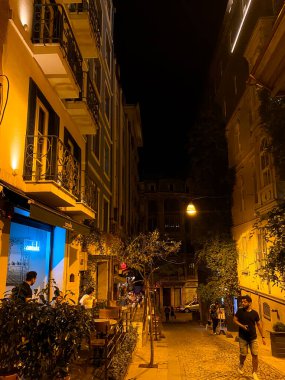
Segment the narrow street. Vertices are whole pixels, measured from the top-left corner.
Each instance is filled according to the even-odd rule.
[[[208,331],[193,322],[185,323],[180,322],[176,323],[173,322],[168,324],[164,324],[164,329],[167,339],[170,352],[178,357],[181,370],[181,379],[201,379],[205,380],[216,379],[245,379],[250,378],[251,370],[251,359],[249,354],[245,366],[245,376],[241,376],[237,371],[238,357],[239,353],[238,348],[238,344],[234,345],[218,336],[214,335]],[[281,380],[285,377],[279,373],[267,364],[260,360],[259,373],[260,379]]]
[[[236,380],[234,379],[242,380],[251,379],[251,357],[249,353],[246,361],[243,375],[237,374],[237,368],[239,356],[239,350],[238,343],[232,338],[227,338],[223,336],[214,335],[196,322],[189,321],[189,316],[182,314],[177,314],[177,321],[171,321],[168,323],[163,323],[163,331],[165,338],[156,343],[155,354],[155,361],[158,365],[158,369],[150,369],[142,371],[131,368],[126,380],[134,379],[139,380],[211,380],[215,379]],[[260,380],[285,380],[285,371],[281,372],[269,364],[275,359],[273,358],[265,361],[260,358],[259,372],[258,372]],[[149,356],[149,347],[147,344],[138,354],[140,362],[144,356],[148,360]]]

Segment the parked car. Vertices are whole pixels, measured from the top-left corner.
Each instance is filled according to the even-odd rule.
[[[195,301],[192,301],[184,305],[184,312],[187,313],[199,311],[199,305],[198,301],[194,300]]]

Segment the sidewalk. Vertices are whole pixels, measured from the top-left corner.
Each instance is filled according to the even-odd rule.
[[[148,364],[150,361],[150,346],[149,341],[143,348],[137,349],[133,355],[133,359],[125,379],[128,380],[181,380],[180,370],[180,366],[177,357],[171,353],[167,343],[167,338],[162,338],[158,341],[154,341],[154,363],[157,364],[157,368],[140,368],[139,365],[142,364]]]
[[[137,349],[133,355],[133,359],[126,376],[124,380],[181,380],[185,379],[181,371],[182,371],[177,354],[168,344],[167,333],[166,337],[154,342],[154,363],[157,364],[157,368],[140,368],[139,364],[148,364],[150,360],[150,346],[149,342],[141,348]],[[270,338],[266,338],[267,346],[259,345],[259,356],[262,361],[278,370],[283,375],[285,380],[285,360],[276,358],[271,355]],[[238,333],[231,333],[233,337],[228,337],[222,334],[215,337],[221,340],[226,341],[233,345],[238,349],[238,342],[234,341]],[[207,334],[212,335],[212,331],[208,330],[206,331],[204,326],[199,327]]]

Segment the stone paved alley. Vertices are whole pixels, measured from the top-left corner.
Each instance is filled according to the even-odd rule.
[[[136,352],[133,361],[125,380],[213,380],[219,379],[230,380],[240,380],[251,379],[251,358],[249,354],[245,366],[245,375],[241,375],[237,373],[237,368],[239,352],[238,343],[232,338],[228,338],[223,335],[218,336],[207,330],[196,322],[189,321],[189,317],[184,314],[179,314],[176,322],[172,321],[168,323],[163,323],[163,330],[166,338],[156,342],[155,355],[155,361],[158,365],[158,369],[147,369],[138,367],[139,363],[148,362],[149,358],[149,347],[148,345]],[[261,347],[260,352],[260,357],[259,376],[260,380],[285,380],[285,360],[281,359],[272,358],[269,347]],[[269,337],[266,344],[270,345]]]

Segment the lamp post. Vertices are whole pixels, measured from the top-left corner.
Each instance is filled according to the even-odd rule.
[[[189,224],[189,233],[191,245],[191,251],[193,248],[193,252],[195,252],[195,250],[193,242],[193,232],[192,219],[195,217],[199,216],[199,208],[198,210],[193,202],[197,200],[204,199],[220,199],[229,197],[227,196],[210,196],[204,195],[206,196],[201,196],[190,198],[190,202],[187,204],[185,212],[190,217]],[[203,314],[207,312],[206,311],[204,307],[201,302],[199,295],[198,294],[199,302],[199,308],[200,318],[203,319]],[[207,212],[211,212],[215,210],[211,211],[207,210]],[[198,282],[199,280],[199,273],[198,275]],[[220,212],[220,207],[218,209]],[[199,230],[200,234],[201,236],[201,230],[200,232]],[[217,206],[215,203],[215,207]],[[201,229],[201,224],[200,227]]]

